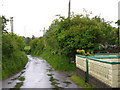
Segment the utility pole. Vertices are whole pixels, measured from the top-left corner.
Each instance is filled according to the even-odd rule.
[[[45,36],[44,36],[46,32],[45,28],[45,26],[43,30],[41,30],[40,29],[40,33],[42,31],[43,32],[44,40],[44,44],[46,49],[46,41]]]
[[[26,38],[26,26],[24,26],[24,35]]]
[[[68,18],[70,18],[70,17],[71,11],[70,13],[71,9],[71,0],[69,0],[68,9]]]
[[[45,28],[44,26],[43,34],[43,36],[46,32]]]
[[[43,35],[46,33],[45,26],[43,30],[40,30],[40,32],[43,32]]]
[[[11,27],[11,33],[13,33],[13,17],[10,17],[10,21]]]

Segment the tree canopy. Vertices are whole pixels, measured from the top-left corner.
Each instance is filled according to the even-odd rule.
[[[88,14],[86,15],[82,15],[82,14],[80,15],[72,15],[72,17],[70,18],[66,18],[62,16],[59,16],[59,19],[55,19],[49,27],[49,28],[46,33],[42,39],[38,39],[33,41],[32,40],[31,47],[33,51],[44,50],[40,52],[48,51],[52,52],[51,53],[60,55],[62,54],[66,55],[70,57],[75,55],[77,49],[83,49],[87,52],[94,52],[99,51],[103,49],[102,47],[104,47],[107,45],[113,45],[117,46],[118,44],[118,32],[117,28],[111,26],[110,23],[111,22],[106,21],[102,18],[99,17],[101,16],[95,16],[91,18],[90,18]],[[40,48],[40,47],[44,49],[38,49],[38,47]]]

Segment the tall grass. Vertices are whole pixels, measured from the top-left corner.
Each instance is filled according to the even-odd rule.
[[[30,46],[26,46],[25,45],[24,50],[26,54],[30,54],[31,47]]]
[[[85,79],[84,81],[81,77],[74,75],[70,77],[70,79],[80,86],[84,88],[90,88],[88,89],[93,88],[95,88],[87,83],[85,83]]]
[[[27,57],[24,52],[18,51],[14,52],[10,57],[7,57],[3,55],[2,58],[2,79],[4,79],[10,76],[23,69],[23,68],[26,64],[28,60]]]
[[[51,54],[48,50],[47,52],[43,52],[43,53],[39,55],[38,53],[38,55],[32,54],[33,55],[41,57],[46,60],[47,60],[50,65],[56,70],[63,71],[72,71],[76,70],[75,64],[73,64],[69,63],[69,58],[64,55],[53,54],[55,55]]]

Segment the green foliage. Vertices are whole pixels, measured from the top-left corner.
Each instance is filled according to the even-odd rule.
[[[90,53],[89,52],[85,52],[85,50],[81,50],[77,49],[76,52],[81,55],[88,56],[90,56]]]
[[[36,53],[36,49],[38,40],[37,38],[35,39],[33,39],[30,43],[31,51],[35,50],[34,51],[33,53],[32,51],[33,54]]]
[[[56,54],[54,54],[54,55],[47,51],[47,52],[42,53],[44,54],[38,55],[41,57],[48,61],[48,62],[55,70],[64,71],[71,71],[76,70],[76,68],[75,64],[73,64],[69,63],[69,58],[64,55],[60,55],[60,56]]]
[[[60,16],[59,19],[55,19],[49,27],[49,28],[43,38],[37,39],[32,40],[30,44],[31,48],[32,55],[39,55],[37,56],[45,55],[49,57],[51,58],[46,58],[51,62],[53,61],[49,59],[52,58],[52,59],[58,56],[59,57],[64,58],[63,56],[67,57],[68,61],[69,60],[68,64],[69,63],[75,59],[76,50],[78,49],[82,50],[83,49],[86,51],[86,55],[90,55],[87,52],[95,52],[101,50],[101,45],[105,46],[106,45],[117,45],[118,39],[117,35],[118,37],[117,29],[111,26],[110,23],[111,22],[107,22],[102,18],[101,18],[98,16],[96,16],[92,18],[90,18],[88,14],[86,16],[82,15],[74,15],[70,18],[67,18]],[[59,63],[59,59],[55,58],[56,62]],[[55,61],[53,60],[54,62],[52,63],[55,63]],[[45,56],[43,57],[45,58]],[[65,62],[64,60],[63,62]]]
[[[30,46],[26,46],[25,45],[24,50],[26,54],[30,54],[31,48]]]
[[[0,16],[0,81],[2,78],[2,50],[1,52],[2,48],[2,20]]]
[[[16,51],[13,52],[15,53],[11,53],[13,54],[9,57],[5,56],[7,55],[2,55],[2,79],[4,79],[11,75],[12,75],[23,69],[23,68],[26,64],[28,60],[27,57],[26,57],[24,52]]]
[[[120,20],[117,20],[116,24],[117,23],[119,26],[120,24]]]
[[[2,40],[2,78],[4,79],[8,77],[9,76],[14,74],[22,69],[23,69],[23,68],[27,62],[27,57],[25,53],[23,51],[25,46],[25,42],[23,38],[23,37],[18,36],[12,33],[3,33]]]
[[[4,79],[11,75],[15,74],[16,73],[22,69],[23,69],[23,68],[26,64],[28,60],[26,54],[22,51],[24,51],[25,44],[25,40],[24,38],[13,33],[8,33],[5,29],[5,27],[7,20],[5,17],[1,17],[0,18],[2,18],[3,21],[2,22],[4,23],[0,24],[0,27],[2,27],[3,34],[2,35],[2,79]]]
[[[9,20],[4,17],[6,16],[0,16],[0,30],[1,28],[3,33],[6,32],[8,31],[5,29],[5,28],[7,24],[7,23]]]
[[[9,56],[12,55],[13,52],[16,51],[23,51],[25,46],[25,39],[24,41],[23,37],[18,36],[12,33],[3,33],[2,38],[2,54],[5,55]],[[9,43],[8,44],[8,42],[9,42]]]
[[[26,46],[25,45],[24,50],[30,50],[30,46]]]
[[[85,83],[85,81],[81,78],[75,75],[74,75],[70,77],[72,81],[73,81],[77,84],[84,88],[94,88],[92,86],[87,83]]]
[[[26,43],[26,45],[29,46],[30,45],[30,41],[33,40],[29,37],[27,37],[26,39],[25,37]]]
[[[83,49],[87,51],[90,50],[96,51],[100,49],[99,48],[100,44],[106,45],[107,44],[113,45],[117,43],[115,41],[117,37],[117,34],[112,32],[115,32],[115,28],[113,28],[103,20],[98,17],[95,17],[91,19],[87,17],[85,17],[81,15],[76,15],[75,17],[71,18],[70,23],[69,21],[70,26],[66,27],[66,29],[65,29],[62,27],[60,34],[58,31],[57,36],[57,38],[60,44],[60,46],[63,52],[65,52],[65,54],[70,54],[74,52],[76,48],[77,49]],[[60,26],[65,26],[64,24],[66,23],[62,24],[60,21]],[[114,38],[112,37],[114,34]],[[55,27],[58,28],[60,27]]]

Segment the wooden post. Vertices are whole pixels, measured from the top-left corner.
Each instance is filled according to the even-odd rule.
[[[68,18],[70,18],[70,14],[71,4],[71,0],[69,0],[68,11]]]
[[[86,57],[86,67],[85,78],[85,82],[88,82],[89,78],[89,68],[88,63],[88,59]]]
[[[11,33],[13,33],[13,17],[10,17],[11,29]]]

